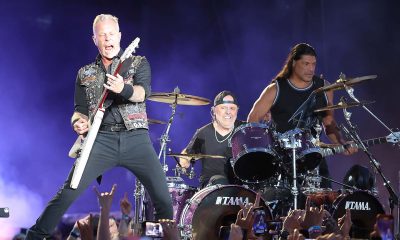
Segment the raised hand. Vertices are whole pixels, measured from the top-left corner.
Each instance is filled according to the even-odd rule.
[[[293,233],[288,236],[288,240],[304,240],[305,238],[299,231],[298,229],[294,229]]]
[[[255,219],[254,210],[255,208],[259,207],[260,197],[260,193],[257,193],[256,196],[255,203],[249,203],[244,206],[242,206],[242,209],[238,212],[236,222],[235,224],[239,226],[243,229],[247,231],[247,239],[254,239],[258,238],[254,235],[252,227]]]
[[[132,205],[128,198],[127,193],[126,191],[124,195],[124,196],[120,201],[120,208],[123,215],[130,215],[132,207]]]
[[[78,227],[80,234],[81,239],[86,240],[94,240],[93,229],[92,216],[91,214],[86,217],[77,221],[76,223]]]
[[[316,207],[311,207],[311,199],[308,197],[307,196],[305,214],[301,221],[301,226],[303,229],[307,229],[312,226],[321,226],[322,224],[323,218],[325,214],[324,211],[324,205],[321,205],[319,209]]]
[[[300,222],[301,224],[301,220],[304,215],[305,211],[303,210],[298,209],[296,210],[291,210],[288,215],[288,216],[283,219],[283,230],[287,231],[289,234],[293,234],[294,230],[297,229],[301,229]]]
[[[174,220],[166,219],[160,219],[159,221],[162,227],[163,231],[163,239],[166,240],[179,240],[181,239],[179,231],[176,223]]]
[[[241,227],[237,225],[232,223],[231,226],[229,237],[229,239],[227,240],[242,240],[243,238],[243,233]]]
[[[338,223],[340,231],[343,237],[349,237],[350,230],[352,225],[351,217],[351,213],[350,209],[346,209],[346,212],[344,216],[338,219]]]
[[[98,198],[99,204],[101,209],[104,210],[102,209],[110,210],[111,208],[112,203],[115,190],[117,185],[115,184],[114,184],[110,192],[102,192],[101,194],[95,185],[93,189],[94,190]]]

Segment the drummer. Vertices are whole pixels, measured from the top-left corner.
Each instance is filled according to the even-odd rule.
[[[315,75],[316,61],[316,53],[313,47],[305,43],[301,43],[294,46],[288,56],[284,66],[275,78],[263,91],[254,104],[248,116],[248,122],[259,122],[263,120],[266,114],[270,111],[272,119],[276,126],[276,130],[281,133],[297,128],[299,121],[306,123],[315,123],[321,119],[327,136],[333,144],[345,144],[346,142],[342,137],[338,129],[332,110],[326,111],[319,115],[312,113],[315,109],[324,107],[328,105],[332,105],[333,95],[332,91],[323,92],[316,94],[314,105],[310,104],[303,109],[301,119],[297,118],[292,118],[294,114],[299,108],[309,97],[313,91],[329,84],[329,83]],[[328,177],[329,173],[325,158],[320,162],[319,171],[320,175]],[[321,187],[330,188],[331,184],[327,181],[322,181]],[[347,148],[346,155],[356,152],[357,148]],[[306,126],[303,125],[304,128],[313,128],[310,125]]]
[[[233,171],[230,163],[230,159],[232,155],[231,149],[228,145],[229,139],[232,135],[235,128],[241,124],[237,119],[238,108],[239,110],[237,99],[233,93],[225,90],[216,95],[211,111],[212,122],[198,129],[187,146],[181,153],[194,154],[204,154],[209,155],[224,156],[224,158],[200,158],[201,166],[201,174],[199,179],[201,188],[211,185],[220,184],[225,185],[234,183]],[[180,157],[180,165],[186,169],[190,167],[190,158]]]

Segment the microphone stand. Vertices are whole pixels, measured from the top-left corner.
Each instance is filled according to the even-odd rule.
[[[342,129],[364,152],[369,158],[371,164],[374,168],[376,173],[380,175],[389,194],[390,215],[394,215],[393,214],[394,207],[396,204],[399,209],[399,198],[396,194],[391,185],[389,180],[385,177],[381,169],[381,165],[375,158],[365,145],[359,136],[356,130],[356,127],[352,124],[350,120],[352,114],[345,109],[344,107],[343,111],[345,119],[350,128],[350,130],[343,125],[341,125]],[[367,108],[363,105],[361,106],[377,120],[396,137],[399,138],[400,136],[396,136],[390,128],[389,128],[377,117]],[[346,85],[345,86],[345,90],[354,101],[361,103],[354,95],[354,89]],[[397,222],[396,226],[398,227],[399,221],[399,215],[397,218]],[[340,74],[340,79],[344,78],[344,74]],[[398,214],[400,211],[398,208]],[[394,233],[397,234],[399,233]]]

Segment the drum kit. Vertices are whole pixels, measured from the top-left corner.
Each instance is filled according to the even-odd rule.
[[[255,200],[256,192],[260,191],[264,193],[260,203],[267,211],[267,221],[286,215],[288,209],[298,209],[298,198],[308,196],[316,206],[324,204],[336,219],[344,215],[347,208],[351,209],[354,232],[372,232],[376,214],[384,213],[384,209],[371,191],[358,189],[319,175],[318,167],[324,156],[346,151],[343,145],[321,143],[319,139],[322,128],[318,123],[312,130],[296,128],[280,134],[274,130],[273,124],[250,123],[244,124],[235,129],[229,141],[232,151],[231,165],[236,178],[244,184],[238,185],[215,185],[198,190],[185,184],[184,180],[180,177],[183,172],[190,178],[194,177],[193,163],[197,160],[203,158],[224,158],[224,156],[199,154],[166,153],[167,145],[169,138],[169,132],[175,113],[177,105],[200,106],[210,104],[210,99],[180,93],[179,88],[175,88],[173,93],[153,93],[148,100],[170,104],[172,113],[165,130],[160,139],[161,144],[159,159],[163,161],[164,172],[169,171],[165,161],[166,156],[191,159],[192,170],[188,173],[181,171],[178,163],[174,177],[167,177],[168,186],[173,202],[174,220],[179,223],[182,239],[218,239],[218,231],[220,226],[225,226],[234,222],[241,205]],[[318,109],[314,112],[342,109],[350,129],[342,128],[358,147],[368,151],[364,143],[360,139],[350,120],[351,113],[347,112],[347,108],[354,107],[363,107],[372,102],[360,101],[354,97],[352,86],[377,77],[375,75],[349,79],[342,75],[336,83],[317,89],[313,93],[342,89],[346,90],[354,101],[349,103],[342,100],[339,104]],[[143,187],[136,181],[135,197],[136,201],[135,213],[136,223],[146,220],[142,208],[144,200]],[[370,155],[370,161],[384,180],[391,195],[391,208],[398,203],[398,199],[390,185],[380,170],[379,163]],[[350,189],[341,193],[320,186],[322,178],[346,186]],[[390,131],[395,143],[400,143],[400,134],[386,127]],[[165,122],[154,120],[154,123],[165,124]]]

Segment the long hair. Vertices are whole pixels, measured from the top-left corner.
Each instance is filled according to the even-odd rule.
[[[292,75],[293,71],[293,62],[300,59],[303,55],[317,56],[315,51],[313,47],[310,45],[306,43],[302,43],[295,45],[291,50],[285,62],[285,64],[281,70],[274,79],[273,81],[274,81],[279,78],[287,79],[288,78]]]

